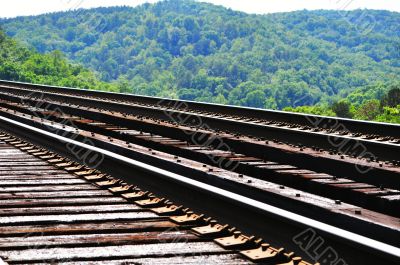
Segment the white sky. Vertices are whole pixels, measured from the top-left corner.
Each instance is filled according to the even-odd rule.
[[[350,10],[359,8],[380,9],[395,11],[400,12],[400,0],[202,0],[200,1],[208,2],[229,7],[233,9],[251,13],[256,13],[260,14],[267,13],[289,11],[307,9],[311,10],[316,9]],[[2,4],[0,10],[0,17],[11,17],[27,15],[36,15],[49,12],[62,11],[79,8],[87,8],[103,6],[113,6],[122,5],[135,6],[147,2],[153,3],[158,0],[10,0]]]

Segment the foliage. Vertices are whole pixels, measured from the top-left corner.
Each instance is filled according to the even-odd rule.
[[[376,119],[376,121],[393,123],[397,123],[400,124],[400,105],[397,106],[393,108],[389,107],[384,107],[383,113],[379,115]]]
[[[9,80],[14,80],[27,82],[47,84],[74,87],[84,88],[88,89],[93,88],[104,90],[116,90],[113,85],[98,81],[93,73],[81,66],[68,63],[61,52],[55,51],[43,55],[27,49],[8,37],[0,30],[0,79]]]
[[[341,100],[336,102],[332,105],[332,110],[338,117],[347,118],[352,118],[353,116],[353,114],[351,112],[351,103],[345,100]]]
[[[400,14],[386,11],[360,10],[346,12],[328,11],[303,11],[262,15],[252,15],[196,1],[168,0],[152,4],[145,4],[136,8],[124,7],[85,9],[34,16],[0,20],[0,25],[11,39],[0,31],[0,78],[5,79],[148,95],[263,108],[282,109],[289,111],[399,123],[400,87]]]
[[[286,111],[303,113],[307,113],[316,115],[327,116],[336,116],[336,113],[331,110],[328,106],[302,106],[294,108],[292,107],[287,107],[282,110]]]
[[[379,100],[373,99],[374,100],[369,100],[367,101],[359,107],[356,111],[354,118],[362,120],[374,120],[380,113],[380,104]]]
[[[294,108],[288,107],[283,109],[286,111],[307,113],[326,116],[336,116],[348,118],[351,117],[356,119],[394,123],[400,123],[400,104],[393,106],[388,105],[387,101],[390,97],[389,103],[400,101],[400,97],[397,93],[397,87],[392,87],[382,96],[381,100],[375,99],[366,99],[360,104],[351,104],[348,99],[336,102],[330,106],[323,105],[307,106],[303,106]],[[376,87],[381,89],[381,84]],[[373,87],[369,87],[370,90]]]
[[[394,87],[391,89],[389,91],[381,100],[380,104],[383,108],[383,106],[388,106],[393,108],[400,104],[400,86],[396,87]]]
[[[233,11],[219,6],[191,1],[170,0],[152,4],[146,4],[135,8],[127,7],[102,8],[55,13],[31,17],[22,17],[0,21],[7,34],[43,53],[51,53],[45,57],[49,60],[53,51],[60,50],[71,60],[97,72],[103,81],[117,81],[117,89],[121,91],[174,98],[278,109],[317,104],[330,104],[346,97],[357,109],[365,100],[380,99],[386,92],[387,82],[399,80],[400,72],[400,14],[386,11],[360,10],[348,12],[326,11],[303,11],[262,15],[253,15]],[[53,74],[58,68],[51,64],[49,70],[44,63],[37,69],[32,58],[29,67],[35,67],[33,74]],[[12,66],[4,65],[4,70],[9,78],[29,80],[27,76],[20,77]],[[93,79],[88,72],[78,74],[81,80]],[[65,79],[64,83],[89,87],[86,83],[82,84]],[[305,111],[326,112],[305,107]]]

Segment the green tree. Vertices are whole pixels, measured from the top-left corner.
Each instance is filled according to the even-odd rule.
[[[394,87],[388,91],[387,95],[385,95],[382,99],[380,103],[380,105],[383,109],[384,106],[395,107],[400,104],[400,87]]]
[[[329,107],[325,106],[302,106],[294,108],[292,107],[287,107],[282,110],[293,112],[305,113],[317,115],[328,116],[336,116],[336,115]]]
[[[332,106],[332,110],[338,117],[347,118],[352,118],[353,116],[351,112],[350,113],[351,105],[348,101],[344,100],[342,100],[335,102]]]
[[[374,120],[380,113],[380,104],[379,100],[373,99],[375,100],[369,100],[367,101],[358,108],[355,113],[354,118],[358,119],[367,120]]]
[[[82,88],[91,89],[95,88],[100,90],[113,91],[118,91],[115,85],[108,84],[101,82],[96,78],[94,73],[80,66],[68,63],[61,52],[57,51],[47,54],[40,54],[32,50],[26,48],[6,36],[0,30],[0,79],[23,81],[29,82]]]
[[[397,105],[399,106],[393,108],[389,107],[384,107],[383,109],[383,113],[378,116],[377,115],[376,121],[393,123],[397,123],[400,124],[400,105]]]
[[[249,106],[259,108],[263,108],[265,104],[265,96],[264,92],[259,90],[254,90],[256,91],[252,91],[247,94],[244,100],[246,106]]]

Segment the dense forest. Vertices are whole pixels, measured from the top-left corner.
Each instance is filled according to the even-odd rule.
[[[114,85],[99,81],[96,76],[92,71],[88,70],[81,66],[69,63],[63,56],[62,52],[56,51],[45,54],[41,54],[27,48],[8,37],[0,30],[0,79],[9,80],[14,80],[34,83],[38,83],[74,87],[87,88],[87,89],[95,87],[102,90],[109,91],[118,91],[118,88]]]
[[[49,82],[71,86],[116,90],[124,92],[255,107],[281,109],[347,117],[397,122],[400,107],[384,103],[388,94],[395,95],[400,82],[400,13],[384,11],[360,10],[347,12],[331,11],[302,11],[264,15],[254,15],[233,11],[219,6],[191,1],[172,0],[151,4],[146,4],[135,8],[127,7],[102,8],[55,13],[36,16],[0,20],[0,24],[6,33],[22,44],[46,55],[42,56],[26,49],[16,52],[18,56],[39,57],[44,60],[43,65],[58,69],[52,62],[58,57],[67,70],[52,76],[34,78],[29,74],[16,76],[10,75],[10,79],[29,81]],[[80,66],[68,64],[63,58],[62,53],[73,63],[82,65],[90,70],[85,70]],[[30,58],[16,68],[27,69]],[[38,71],[32,70],[36,76]]]

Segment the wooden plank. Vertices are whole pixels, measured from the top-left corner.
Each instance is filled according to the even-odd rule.
[[[109,197],[103,196],[105,197],[78,198],[66,198],[44,199],[20,199],[4,200],[0,200],[0,208],[13,207],[22,207],[45,206],[53,206],[60,205],[58,206],[69,205],[81,205],[94,204],[92,205],[105,204],[128,203],[125,199],[121,197]]]
[[[365,183],[342,183],[340,184],[330,184],[330,185],[341,188],[354,189],[372,188],[375,188],[376,186]]]
[[[98,187],[88,183],[88,184],[63,185],[42,186],[28,186],[8,187],[0,187],[0,193],[3,192],[29,192],[40,191],[44,192],[51,191],[63,191],[84,190],[98,190]]]
[[[138,206],[134,204],[123,204],[119,205],[99,205],[77,206],[70,206],[48,207],[44,207],[22,208],[0,208],[0,216],[30,215],[34,215],[45,214],[47,215],[52,214],[64,214],[68,213],[72,214],[85,213],[108,212],[121,212],[143,211],[143,209]]]
[[[4,157],[8,155],[9,156],[25,155],[29,155],[21,150],[17,149],[16,148],[12,149],[1,147],[0,146],[1,153],[0,157]]]
[[[43,166],[20,166],[22,167],[16,166],[4,167],[0,167],[0,172],[5,171],[25,171],[29,170],[34,171],[53,170],[57,168],[51,165],[45,165]]]
[[[188,242],[186,243],[164,243],[158,244],[136,245],[111,246],[103,247],[73,248],[54,248],[21,250],[19,251],[3,251],[2,255],[8,258],[4,261],[9,262],[17,262],[21,263],[31,261],[40,261],[42,262],[51,261],[55,262],[59,260],[63,261],[68,260],[95,259],[126,258],[133,258],[155,256],[161,257],[168,255],[189,255],[219,253],[231,253],[214,243],[200,242]]]
[[[383,196],[379,196],[379,197],[392,201],[400,201],[400,195],[387,195]]]
[[[139,243],[140,244],[165,243],[170,243],[178,241],[180,242],[199,241],[200,239],[188,230],[184,231],[175,231],[156,232],[146,232],[110,234],[74,235],[35,236],[0,238],[0,250],[24,249],[33,248],[37,249],[55,247],[76,247],[91,246],[110,245],[133,244]]]
[[[105,233],[109,232],[116,233],[143,231],[164,231],[172,229],[176,229],[177,225],[169,221],[162,219],[153,219],[148,220],[121,221],[115,220],[109,222],[105,221],[100,223],[94,223],[90,222],[82,223],[60,224],[53,223],[49,224],[41,224],[17,226],[0,226],[0,237],[15,236],[23,236],[28,235],[32,236],[37,235],[54,235],[58,234],[69,235],[67,234]]]
[[[8,176],[0,175],[0,179],[3,180],[22,180],[20,179],[26,180],[45,179],[77,179],[78,177],[73,175],[67,174],[59,174],[55,175],[14,175]]]
[[[107,213],[85,214],[66,214],[54,215],[32,216],[20,216],[0,217],[0,225],[21,225],[47,223],[62,223],[85,222],[101,221],[122,220],[133,220],[155,218],[162,218],[151,212],[146,212],[130,212]]]
[[[339,178],[335,179],[331,178],[327,179],[323,178],[325,179],[314,179],[310,180],[312,181],[323,184],[344,184],[355,183],[354,181],[349,179],[343,178]]]
[[[32,162],[28,162],[20,161],[18,158],[18,161],[4,162],[0,161],[0,168],[18,167],[35,166],[48,166],[50,165],[46,162],[41,160],[34,161]]]
[[[17,149],[13,149],[1,148],[1,150],[0,159],[1,157],[5,157],[16,156],[21,155],[29,157],[34,157],[24,152]]]
[[[123,259],[114,260],[98,261],[61,262],[57,265],[94,265],[92,264],[101,265],[114,265],[129,264],[152,265],[156,264],[159,265],[172,265],[170,264],[179,265],[213,265],[217,264],[232,265],[249,265],[254,263],[244,259],[241,255],[237,254],[216,254],[214,255],[206,255],[196,256],[192,255],[184,256],[160,257],[154,258]]]
[[[39,169],[21,170],[16,171],[14,170],[6,170],[0,171],[0,176],[3,175],[52,175],[63,174],[67,173],[65,171],[52,168],[51,170],[37,170]]]
[[[85,180],[77,178],[73,179],[43,179],[27,180],[23,179],[13,180],[2,180],[0,175],[0,186],[7,186],[28,185],[50,185],[59,184],[57,185],[64,184],[80,184],[89,183]]]
[[[0,200],[5,199],[28,199],[49,198],[57,198],[78,197],[82,197],[105,196],[113,196],[113,195],[110,191],[106,190],[77,190],[75,191],[70,191],[66,192],[62,191],[48,192],[16,192],[0,193]]]
[[[289,169],[287,170],[292,169],[297,169],[296,167],[289,165],[282,165],[278,164],[276,165],[268,165],[258,166],[259,168],[273,170],[280,170]]]
[[[38,158],[29,156],[19,155],[21,156],[4,157],[0,157],[0,162],[4,163],[7,162],[12,162],[17,160],[21,162],[30,162],[43,161]]]
[[[390,189],[384,189],[378,188],[374,187],[376,188],[365,188],[357,189],[359,188],[353,189],[353,191],[363,193],[369,195],[375,196],[379,195],[380,196],[391,195],[400,194],[400,192],[396,190]]]

